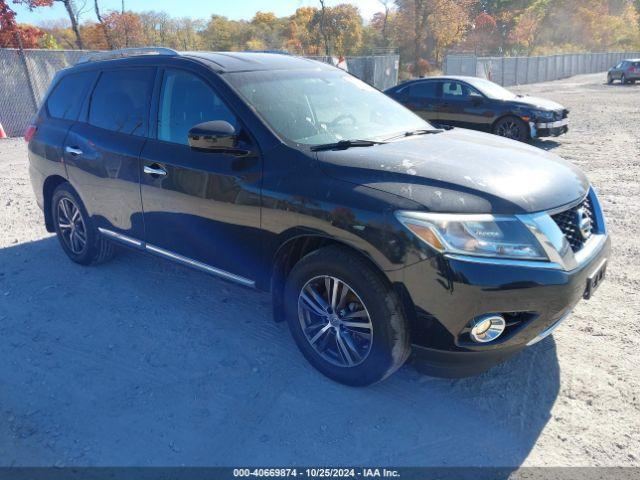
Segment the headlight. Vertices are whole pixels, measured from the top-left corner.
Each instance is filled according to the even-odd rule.
[[[533,118],[540,120],[543,120],[550,121],[554,119],[555,113],[552,111],[533,111],[532,113]]]
[[[404,211],[395,212],[397,218],[411,233],[430,246],[441,252],[480,256],[527,260],[547,260],[548,258],[533,235],[525,225],[515,217],[508,216],[440,214]]]

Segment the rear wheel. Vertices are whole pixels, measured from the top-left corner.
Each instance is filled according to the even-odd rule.
[[[67,183],[62,183],[54,192],[52,198],[52,212],[55,230],[60,243],[67,256],[75,262],[84,265],[102,263],[112,258],[114,254],[114,246],[102,237],[94,226],[80,198],[71,186]]]
[[[509,116],[498,121],[494,127],[494,134],[507,138],[519,141],[525,141],[528,137],[528,129],[527,124],[517,117]]]
[[[382,380],[397,370],[408,358],[410,351],[407,323],[397,295],[384,279],[368,262],[340,246],[330,246],[310,253],[296,264],[287,279],[285,290],[285,306],[287,320],[294,340],[305,357],[315,368],[328,377],[341,383],[354,386],[365,386]]]

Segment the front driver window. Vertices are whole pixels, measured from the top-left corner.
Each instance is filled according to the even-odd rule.
[[[445,98],[461,100],[466,99],[472,98],[483,97],[481,93],[477,90],[465,84],[457,82],[443,82],[443,97]]]
[[[451,97],[459,99],[465,97],[464,92],[461,84],[457,82],[443,82],[443,97]]]
[[[238,121],[234,115],[216,94],[205,82],[195,75],[184,71],[168,69],[164,74],[158,118],[158,139],[174,143],[188,144],[188,131],[197,124],[208,121],[221,120],[229,122],[234,128],[238,129]]]

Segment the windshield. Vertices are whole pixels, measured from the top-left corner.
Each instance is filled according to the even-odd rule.
[[[385,138],[407,131],[434,128],[418,116],[374,88],[350,75],[338,70],[316,70],[292,71],[277,71],[242,72],[224,75],[229,81],[258,113],[283,139],[297,143],[312,146],[347,140],[368,140]]]
[[[488,80],[479,78],[475,78],[470,80],[469,79],[469,83],[476,88],[482,93],[488,97],[493,99],[504,100],[512,100],[516,98],[516,94],[513,93],[499,85]]]

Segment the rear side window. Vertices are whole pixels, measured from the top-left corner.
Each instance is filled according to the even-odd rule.
[[[84,72],[64,76],[57,84],[47,99],[46,106],[49,115],[54,118],[70,120],[76,120],[87,91],[94,76],[94,72]]]
[[[411,98],[422,99],[433,99],[438,97],[437,92],[438,82],[423,82],[412,85],[409,88],[409,95]]]
[[[104,71],[101,75],[92,96],[89,114],[89,123],[95,126],[116,132],[140,136],[146,136],[149,105],[155,72],[155,68],[133,68],[128,69]]]
[[[218,120],[226,121],[238,130],[238,122],[233,114],[214,91],[200,78],[191,73],[179,70],[167,69],[164,75],[160,99],[160,104],[158,116],[158,140],[188,145],[188,131],[194,126],[203,122]]]

